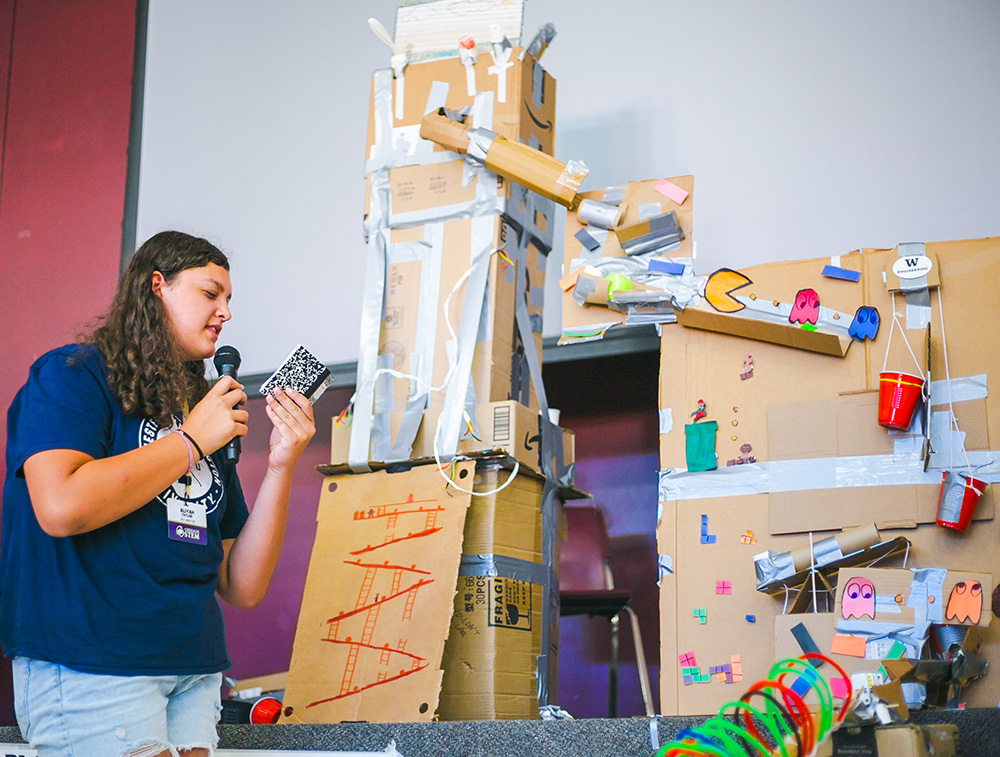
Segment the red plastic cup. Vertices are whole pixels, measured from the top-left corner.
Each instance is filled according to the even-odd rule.
[[[962,532],[966,531],[970,524],[979,500],[986,486],[986,482],[958,473],[946,471],[942,475],[942,483],[939,495],[939,505],[936,520],[937,525]]]
[[[256,701],[251,710],[250,715],[250,724],[276,724],[279,718],[283,704],[278,700],[272,697],[262,697]]]
[[[913,413],[921,396],[924,383],[924,378],[900,372],[881,372],[879,386],[878,423],[886,427],[905,430],[909,427]]]

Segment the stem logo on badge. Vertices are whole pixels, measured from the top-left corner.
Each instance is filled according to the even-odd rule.
[[[197,462],[192,469],[189,481],[187,475],[183,476],[158,495],[157,499],[168,509],[179,504],[201,508],[207,514],[215,511],[222,499],[224,489],[220,472],[213,459],[209,456]],[[139,445],[144,446],[167,435],[180,425],[180,420],[174,417],[172,425],[168,428],[161,428],[155,420],[145,419],[140,423],[139,436]]]

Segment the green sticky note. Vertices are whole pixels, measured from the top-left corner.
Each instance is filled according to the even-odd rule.
[[[685,424],[685,446],[687,471],[692,472],[715,470],[718,466],[715,448],[718,424],[715,420],[706,422],[689,424]]]

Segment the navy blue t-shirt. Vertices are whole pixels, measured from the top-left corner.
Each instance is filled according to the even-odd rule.
[[[150,419],[125,414],[107,386],[104,359],[93,346],[70,345],[42,355],[31,368],[28,381],[17,394],[8,412],[8,431],[0,539],[0,641],[7,656],[22,656],[54,662],[85,672],[129,675],[198,674],[228,669],[222,614],[215,595],[223,539],[235,538],[249,515],[235,469],[225,464],[220,451],[199,462],[187,491],[180,481],[131,514],[88,533],[56,539],[41,530],[31,506],[22,467],[28,456],[49,449],[73,449],[97,458],[115,456],[145,445],[170,432]],[[167,501],[184,497],[207,506],[206,545],[168,539]]]

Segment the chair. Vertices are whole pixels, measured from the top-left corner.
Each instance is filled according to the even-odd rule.
[[[617,717],[618,704],[619,654],[619,626],[621,614],[626,613],[630,621],[634,643],[640,690],[646,715],[653,716],[652,691],[637,615],[628,604],[631,597],[630,589],[616,589],[610,565],[611,548],[607,525],[602,511],[597,506],[567,506],[565,510],[567,521],[567,540],[561,544],[560,563],[560,616],[565,617],[580,615],[600,616],[608,618],[611,628],[611,652],[608,667],[608,717]]]

